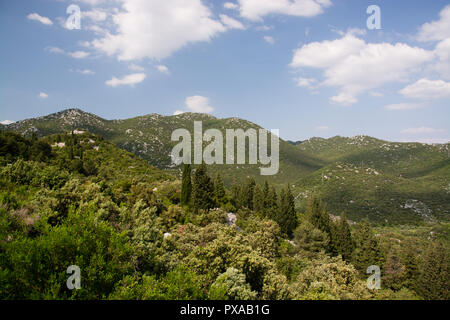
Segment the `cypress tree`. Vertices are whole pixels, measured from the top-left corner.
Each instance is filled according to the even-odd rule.
[[[350,227],[348,223],[346,218],[345,213],[342,213],[339,221],[337,226],[336,243],[337,251],[342,257],[345,261],[350,262],[351,260],[354,247],[353,240],[351,234]]]
[[[254,190],[256,183],[254,179],[253,178],[249,178],[245,183],[242,188],[240,195],[240,199],[241,206],[246,207],[252,210],[253,210],[253,196]]]
[[[417,281],[419,274],[419,269],[418,256],[419,252],[417,248],[417,244],[415,243],[408,242],[406,245],[401,258],[402,263],[405,267],[405,279],[404,286],[412,290],[417,291],[418,286]]]
[[[269,185],[267,181],[265,181],[264,186],[262,191],[263,193],[264,203],[264,207],[267,208],[268,206],[269,187]]]
[[[359,270],[361,274],[366,274],[367,267],[374,265],[382,266],[384,258],[380,247],[380,243],[373,233],[368,219],[366,219],[361,222],[357,224],[354,232],[355,248],[352,258],[353,264],[357,270]]]
[[[241,202],[241,186],[234,181],[231,187],[231,202],[235,208],[236,210],[240,209],[242,205]]]
[[[202,163],[195,171],[194,175],[193,184],[193,193],[192,191],[195,212],[198,212],[199,209],[205,210],[207,212],[214,207],[214,201],[213,197],[214,191],[214,185],[212,179],[208,176],[207,171],[206,164]]]
[[[253,192],[253,208],[255,212],[262,214],[264,213],[264,208],[265,210],[264,203],[265,200],[263,190],[257,185],[256,185]]]
[[[276,217],[278,208],[278,203],[277,199],[278,199],[276,191],[274,187],[272,186],[271,185],[268,189],[267,195],[265,203],[265,216],[276,221]]]
[[[191,165],[189,164],[183,164],[182,175],[181,196],[180,201],[182,205],[186,205],[189,203],[191,196],[192,189],[191,176]]]
[[[313,196],[309,201],[307,209],[306,215],[310,223],[315,227],[329,236],[330,241],[328,245],[327,251],[333,255],[337,254],[336,241],[336,234],[337,232],[336,227],[329,215],[326,207],[317,197]]]
[[[290,189],[288,185],[287,189],[282,189],[280,193],[279,202],[277,213],[275,219],[279,225],[282,232],[288,235],[292,234],[293,230],[297,227],[297,220],[296,216],[294,199]]]
[[[225,204],[226,200],[225,193],[226,195],[225,190],[222,178],[221,178],[220,174],[217,174],[216,178],[214,181],[214,195],[216,204],[220,206],[224,204]]]
[[[418,292],[423,298],[433,300],[450,300],[450,276],[449,272],[450,259],[448,250],[440,241],[433,241],[426,250],[424,254],[423,260],[420,266],[420,273],[418,281]]]

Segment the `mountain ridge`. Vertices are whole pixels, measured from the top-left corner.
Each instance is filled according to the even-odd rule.
[[[327,138],[313,137],[297,144],[280,139],[280,170],[275,176],[260,176],[259,165],[209,165],[209,172],[213,175],[220,173],[225,183],[229,186],[235,181],[241,181],[251,177],[261,184],[266,180],[280,187],[290,183],[297,196],[297,206],[304,206],[310,194],[315,193],[325,200],[333,214],[339,215],[341,211],[346,211],[352,220],[362,216],[369,216],[372,220],[396,222],[415,222],[428,219],[448,219],[450,211],[450,144],[428,144],[416,142],[391,142],[364,135],[358,135],[351,137],[338,136]],[[194,120],[203,120],[203,131],[212,128],[219,129],[223,133],[225,129],[260,129],[259,125],[249,121],[235,117],[220,119],[207,114],[189,113],[167,116],[153,113],[132,118],[107,120],[96,115],[72,108],[45,116],[23,120],[3,127],[3,130],[9,130],[26,135],[46,136],[78,129],[100,135],[123,149],[141,157],[153,166],[179,174],[179,168],[172,163],[170,156],[171,151],[176,142],[171,141],[171,133],[177,128],[185,128],[192,133]]]

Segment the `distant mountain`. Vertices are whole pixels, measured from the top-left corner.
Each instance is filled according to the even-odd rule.
[[[174,169],[170,154],[176,142],[171,142],[171,135],[174,130],[180,128],[187,128],[192,134],[194,120],[201,120],[203,124],[203,131],[212,128],[219,129],[224,133],[226,129],[234,129],[241,128],[245,130],[249,128],[259,129],[261,127],[251,122],[237,118],[218,119],[210,115],[197,113],[187,113],[171,116],[164,116],[157,114],[151,114],[123,120],[107,120],[90,113],[85,112],[79,109],[70,109],[41,117],[19,121],[7,126],[7,129],[26,135],[35,134],[39,137],[76,129],[82,129],[100,135],[113,142],[120,147],[141,157],[154,166],[165,169]],[[261,183],[266,178],[275,183],[284,183],[290,180],[301,177],[318,169],[322,166],[321,161],[309,155],[280,139],[280,169],[278,174],[274,176],[261,176],[259,168],[262,165],[214,165],[210,167],[213,173],[220,172],[227,184],[231,184],[233,180],[239,180],[251,176]]]
[[[279,185],[290,184],[295,192],[298,206],[302,207],[313,192],[324,199],[332,213],[337,215],[344,210],[352,220],[367,216],[379,222],[397,222],[406,223],[430,220],[448,220],[450,216],[450,170],[449,143],[433,145],[418,143],[403,143],[389,142],[366,136],[345,137],[337,136],[328,139],[320,138],[313,138],[300,142],[288,142],[280,139],[280,170],[276,176],[260,176],[259,165],[213,165],[208,167],[212,175],[220,172],[228,186],[234,181],[240,181],[248,177],[254,177],[259,184],[266,180]],[[170,153],[175,143],[169,140],[174,129],[185,128],[193,132],[193,120],[203,120],[203,131],[214,127],[224,132],[226,128],[259,129],[258,125],[242,119],[236,118],[219,119],[210,115],[194,113],[187,113],[171,116],[153,114],[122,120],[107,120],[90,113],[77,109],[69,109],[47,116],[19,121],[3,127],[6,129],[28,135],[44,136],[76,129],[84,130],[101,135],[121,148],[139,156],[158,168],[178,172],[178,168],[171,163]]]
[[[397,143],[385,141],[366,136],[357,136],[349,138],[337,136],[329,139],[316,138],[310,139],[297,146],[298,149],[319,159],[327,165],[311,174],[300,179],[295,184],[295,190],[299,196],[298,199],[303,199],[313,192],[320,195],[336,215],[344,211],[352,218],[368,216],[373,220],[389,222],[407,222],[440,219],[448,220],[450,212],[450,170],[449,143],[433,145],[418,143]]]
[[[298,140],[300,141],[295,141],[287,140],[287,142],[293,145],[297,145],[302,143],[303,141]]]

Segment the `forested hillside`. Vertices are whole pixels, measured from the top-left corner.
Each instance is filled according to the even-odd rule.
[[[209,165],[208,170],[213,177],[219,173],[226,187],[230,187],[234,182],[242,183],[249,177],[253,177],[257,183],[263,184],[265,180],[271,183],[279,190],[289,184],[294,194],[296,205],[304,210],[312,193],[318,196],[326,202],[331,213],[338,216],[344,210],[352,220],[360,220],[368,216],[371,221],[383,224],[421,223],[425,221],[450,221],[450,169],[449,144],[432,145],[419,143],[405,143],[389,142],[366,136],[344,137],[337,136],[329,139],[312,138],[302,142],[286,142],[280,138],[280,171],[274,176],[260,176],[259,165],[242,164],[236,165]],[[186,128],[192,133],[194,121],[202,121],[204,131],[210,128],[219,129],[222,133],[227,129],[260,129],[258,125],[239,118],[219,119],[206,114],[188,113],[171,116],[153,114],[122,120],[107,120],[78,109],[69,109],[51,115],[17,122],[5,126],[6,130],[16,132],[28,137],[34,135],[41,137],[78,129],[98,134],[115,145],[134,154],[147,161],[152,165],[178,176],[182,168],[171,163],[170,153],[176,142],[171,142],[171,134],[175,129]]]
[[[220,174],[212,174],[208,166],[202,165],[195,168],[185,165],[180,172],[167,172],[152,166],[137,156],[121,149],[101,136],[77,130],[61,132],[40,138],[32,135],[28,138],[9,132],[0,133],[0,299],[304,299],[449,299],[449,224],[432,219],[421,222],[420,226],[372,226],[367,219],[356,222],[347,219],[345,213],[331,216],[325,203],[314,194],[307,196],[304,207],[296,206],[294,190],[290,184],[257,183],[252,177],[226,187]],[[377,264],[381,269],[381,290],[366,287],[366,268]],[[66,269],[72,265],[79,266],[81,271],[81,290],[68,290]]]

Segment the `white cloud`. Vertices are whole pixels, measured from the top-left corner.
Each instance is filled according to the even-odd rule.
[[[320,131],[325,131],[329,129],[329,127],[327,126],[319,126],[315,127],[315,130]]]
[[[43,99],[44,99],[48,98],[48,94],[44,93],[45,92],[41,92],[38,94],[38,98]]]
[[[202,113],[210,113],[215,109],[209,105],[209,100],[207,97],[201,96],[196,95],[196,96],[187,97],[185,100],[185,103],[188,109],[193,112]]]
[[[270,0],[238,0],[240,6],[239,8],[241,16],[254,21],[261,21],[264,16],[271,14],[280,14],[303,17],[311,17],[323,13],[324,9],[332,4],[330,0],[276,0],[278,1]]]
[[[290,66],[295,68],[304,67],[326,68],[336,64],[340,61],[352,54],[356,54],[362,50],[366,45],[364,41],[350,34],[347,34],[341,38],[331,41],[327,40],[320,42],[314,42],[304,45],[300,49],[295,50],[293,58]]]
[[[258,31],[268,31],[274,28],[271,26],[262,25],[260,26],[255,27],[255,30]]]
[[[144,71],[145,69],[141,66],[137,65],[133,63],[132,63],[128,66],[130,70],[137,71]]]
[[[54,47],[50,46],[51,47],[46,47],[45,50],[51,53],[58,54],[63,54],[73,58],[80,59],[82,59],[87,57],[91,54],[89,52],[81,51],[70,52],[66,52],[62,49],[58,47]]]
[[[438,41],[450,38],[450,5],[448,5],[442,9],[440,13],[440,18],[439,20],[423,24],[420,29],[417,38],[420,41]]]
[[[237,9],[240,7],[236,4],[231,2],[227,2],[223,4],[224,8],[229,9]]]
[[[89,25],[82,28],[93,32],[98,35],[103,35],[101,36],[108,34],[108,30],[97,25]]]
[[[446,82],[442,80],[431,80],[423,78],[399,91],[402,95],[408,98],[427,99],[433,99],[450,98],[450,82]]]
[[[96,73],[92,71],[93,70],[85,69],[76,69],[75,72],[85,75],[93,75]]]
[[[422,127],[424,126],[416,128],[411,128],[405,129],[400,132],[403,134],[420,134],[427,133],[425,134],[434,133],[438,133],[446,131],[442,129],[437,129],[429,127]]]
[[[438,60],[435,64],[434,66],[434,70],[441,74],[444,78],[449,79],[450,79],[450,37],[438,43],[434,51],[436,55]]]
[[[141,82],[146,78],[146,74],[142,73],[134,73],[136,74],[131,74],[127,75],[120,79],[114,77],[106,82],[106,85],[113,87],[116,87],[122,85],[128,85],[133,86]]]
[[[68,53],[68,55],[74,58],[78,59],[82,59],[88,57],[90,54],[88,52],[82,51],[74,51],[76,52],[72,52]]]
[[[104,11],[98,9],[94,9],[89,11],[84,11],[81,13],[81,17],[83,18],[87,18],[93,21],[94,22],[101,22],[106,20],[108,15],[108,13]]]
[[[179,115],[184,113],[186,112],[179,110],[175,110],[177,111],[174,111],[173,115]]]
[[[226,26],[231,29],[237,29],[244,30],[246,29],[244,25],[239,21],[226,15],[222,14],[219,15],[222,23]]]
[[[336,96],[330,98],[330,102],[345,105],[350,105],[357,102],[357,96],[365,91],[377,88],[387,83],[408,81],[409,75],[420,70],[425,62],[432,60],[434,56],[433,52],[416,47],[412,47],[403,43],[392,44],[388,43],[368,43],[358,38],[352,32],[345,34],[342,38],[330,41],[314,42],[304,45],[295,51],[290,66],[294,68],[302,68],[307,67],[323,69],[324,75],[324,81],[320,84],[323,86],[338,87],[340,91]]]
[[[65,52],[64,50],[58,47],[46,47],[45,50],[51,53],[60,54],[64,54]]]
[[[412,110],[421,108],[425,107],[425,104],[415,103],[400,103],[396,104],[390,104],[385,106],[384,108],[390,110]]]
[[[170,73],[170,72],[167,66],[163,65],[157,65],[156,68],[159,72],[169,75]]]
[[[295,83],[296,81],[297,86],[302,87],[310,88],[311,89],[316,87],[317,80],[313,78],[307,78],[299,77],[294,79]]]
[[[33,20],[38,21],[43,24],[46,25],[53,25],[53,22],[47,17],[40,16],[40,15],[36,13],[32,13],[27,16],[27,17],[29,20]]]
[[[274,44],[275,43],[275,39],[271,36],[265,36],[263,37],[266,42],[270,44]]]
[[[100,4],[104,2],[106,0],[78,0],[76,1],[80,2],[91,5],[91,6],[95,6]]]
[[[12,124],[10,123],[14,123],[14,121],[10,120],[4,120],[0,122],[0,124],[7,125]]]
[[[355,96],[351,93],[346,92],[342,92],[337,95],[330,98],[330,103],[334,103],[339,104],[344,106],[348,106],[353,104],[357,102],[358,101]]]
[[[122,0],[122,9],[113,15],[113,19],[116,29],[116,33],[107,33],[104,37],[95,39],[91,42],[95,48],[109,55],[116,55],[119,60],[131,60],[144,58],[161,59],[168,57],[174,52],[191,43],[208,41],[220,33],[226,31],[227,27],[219,21],[214,19],[211,10],[199,0],[169,0],[165,1],[155,0]]]

